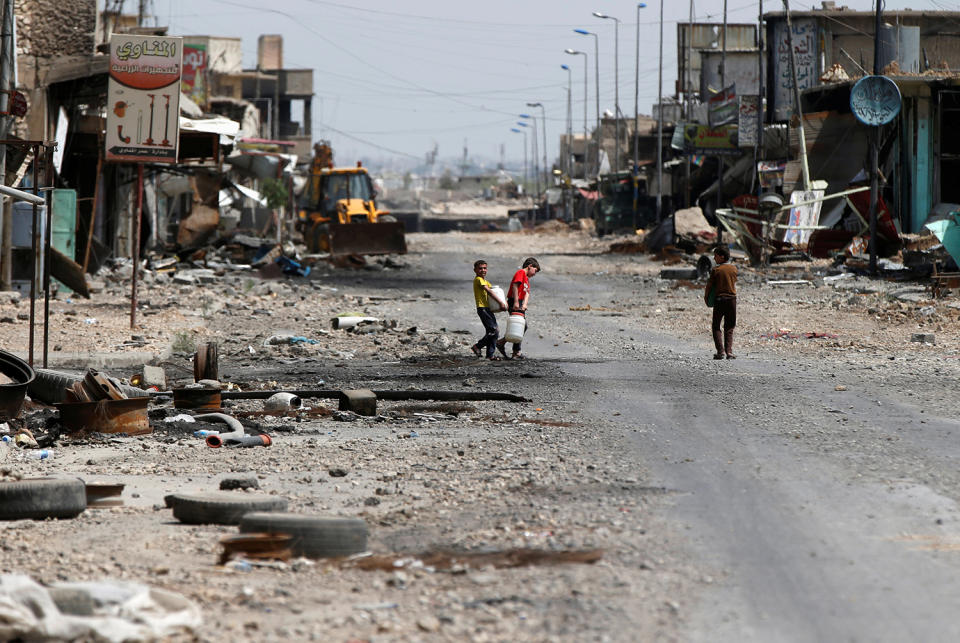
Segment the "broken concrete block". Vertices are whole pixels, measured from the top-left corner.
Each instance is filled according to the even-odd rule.
[[[155,386],[162,391],[166,390],[165,370],[161,367],[144,365],[142,373],[141,387],[146,389]]]
[[[339,399],[339,410],[344,411],[353,411],[359,415],[368,416],[374,416],[378,413],[376,409],[377,403],[377,399],[375,394],[370,389],[360,389],[356,390],[347,390],[341,391]]]
[[[911,335],[911,342],[935,344],[935,334],[931,333],[915,333]]]

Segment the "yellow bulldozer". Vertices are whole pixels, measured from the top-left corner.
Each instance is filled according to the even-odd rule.
[[[334,167],[333,154],[328,142],[314,144],[314,155],[308,182],[299,203],[299,225],[309,252],[328,252],[333,256],[357,254],[361,255],[406,253],[404,225],[387,211],[378,209],[376,202],[376,190],[368,171],[358,162],[356,167]]]

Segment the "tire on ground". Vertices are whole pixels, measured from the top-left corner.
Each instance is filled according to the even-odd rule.
[[[323,518],[315,516],[283,513],[249,513],[240,520],[240,532],[263,532],[284,533],[292,536],[291,549],[294,555],[315,558],[346,556],[365,551],[367,547],[368,529],[364,520],[345,518]]]
[[[5,482],[0,482],[0,520],[38,519],[55,518],[72,518],[83,512],[87,506],[85,485],[81,479],[67,479],[39,478]]]
[[[181,522],[189,524],[220,524],[237,525],[243,516],[251,512],[264,512],[285,511],[287,507],[287,499],[263,495],[255,496],[225,493],[221,494],[199,494],[195,495],[175,494],[164,498],[173,509],[173,516]]]

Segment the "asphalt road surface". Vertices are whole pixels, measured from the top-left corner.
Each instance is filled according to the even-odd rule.
[[[918,373],[915,380],[873,374],[871,364],[888,358],[863,354],[857,363],[832,363],[750,354],[733,361],[713,362],[707,338],[690,339],[645,329],[645,320],[629,313],[585,314],[569,310],[582,301],[621,302],[656,299],[658,287],[631,278],[596,274],[551,274],[549,267],[563,265],[563,256],[540,256],[547,269],[534,278],[529,331],[523,347],[544,376],[535,389],[534,404],[564,403],[579,409],[579,419],[595,429],[597,439],[620,433],[629,436],[630,448],[620,454],[625,465],[642,473],[647,488],[664,488],[664,501],[656,505],[678,560],[687,561],[701,572],[679,605],[678,639],[708,641],[948,641],[960,638],[960,595],[955,590],[958,570],[957,489],[958,424],[947,406],[917,402],[915,395],[949,398],[955,378],[941,373]],[[452,276],[447,296],[454,298],[460,275],[470,270],[467,256],[439,254],[432,259],[439,274]],[[450,315],[450,327],[476,328]],[[707,325],[705,308],[694,311]]]

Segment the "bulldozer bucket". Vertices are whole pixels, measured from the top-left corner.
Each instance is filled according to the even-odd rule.
[[[327,230],[328,246],[331,256],[352,255],[402,254],[407,252],[404,230],[404,224],[400,222],[382,222],[380,223],[352,223],[346,224],[330,223]]]

